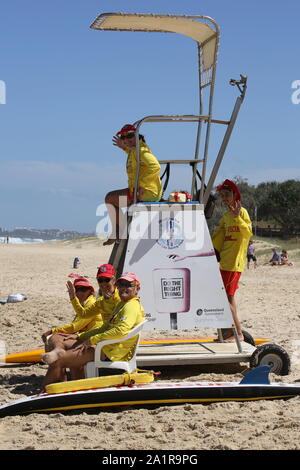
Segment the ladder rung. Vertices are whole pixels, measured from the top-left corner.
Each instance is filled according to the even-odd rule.
[[[203,163],[204,161],[203,159],[199,160],[199,159],[179,159],[177,160],[159,160],[160,165],[161,164],[165,164],[169,163],[176,164],[193,163]]]

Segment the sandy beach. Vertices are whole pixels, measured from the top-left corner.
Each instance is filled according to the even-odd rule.
[[[134,407],[87,413],[78,411],[69,413],[35,414],[2,418],[0,422],[0,449],[19,450],[100,450],[104,449],[165,450],[242,450],[283,450],[300,449],[300,396],[287,400],[218,403],[206,405],[188,404],[150,408]],[[73,272],[72,263],[76,255],[80,260],[78,272],[89,277],[96,287],[95,276],[97,266],[108,261],[111,247],[103,247],[99,240],[90,240],[23,245],[0,245],[1,274],[0,299],[12,293],[24,293],[28,297],[24,302],[0,305],[0,340],[6,342],[7,354],[42,347],[41,334],[52,326],[62,325],[74,317],[65,286],[68,274]],[[254,337],[266,337],[286,349],[292,359],[292,370],[288,376],[280,377],[271,374],[271,381],[291,383],[300,382],[300,345],[296,343],[300,338],[300,261],[296,260],[293,267],[263,266],[259,257],[259,268],[251,267],[243,273],[237,295],[239,314],[243,327]],[[0,368],[0,405],[5,403],[36,393],[48,366],[41,364],[23,366],[6,366]],[[248,364],[239,365],[172,367],[163,370],[158,380],[215,381],[240,381]],[[184,336],[207,335],[212,332],[195,330],[190,331],[184,330],[179,333]],[[156,331],[155,336],[169,336],[175,333]]]

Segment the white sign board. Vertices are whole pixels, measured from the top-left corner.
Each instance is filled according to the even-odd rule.
[[[203,206],[195,203],[181,204],[159,203],[145,203],[132,206],[132,220],[123,271],[135,272],[141,281],[140,297],[148,322],[145,329],[191,329],[195,327],[226,328],[232,326],[232,317],[204,214]]]

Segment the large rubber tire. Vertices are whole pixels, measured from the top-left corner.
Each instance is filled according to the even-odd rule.
[[[261,365],[267,365],[271,367],[270,372],[271,372],[277,375],[288,375],[290,371],[290,359],[288,353],[281,347],[275,344],[268,343],[260,346],[254,351],[250,359],[250,367],[254,368]]]
[[[255,346],[255,341],[253,337],[252,338],[251,334],[244,330],[242,330],[243,335],[244,337],[244,341],[249,344]]]

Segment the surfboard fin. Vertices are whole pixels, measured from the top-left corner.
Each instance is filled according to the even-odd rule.
[[[270,369],[272,369],[268,366],[264,365],[265,366],[259,366],[249,371],[241,381],[240,384],[270,384],[269,375]]]

